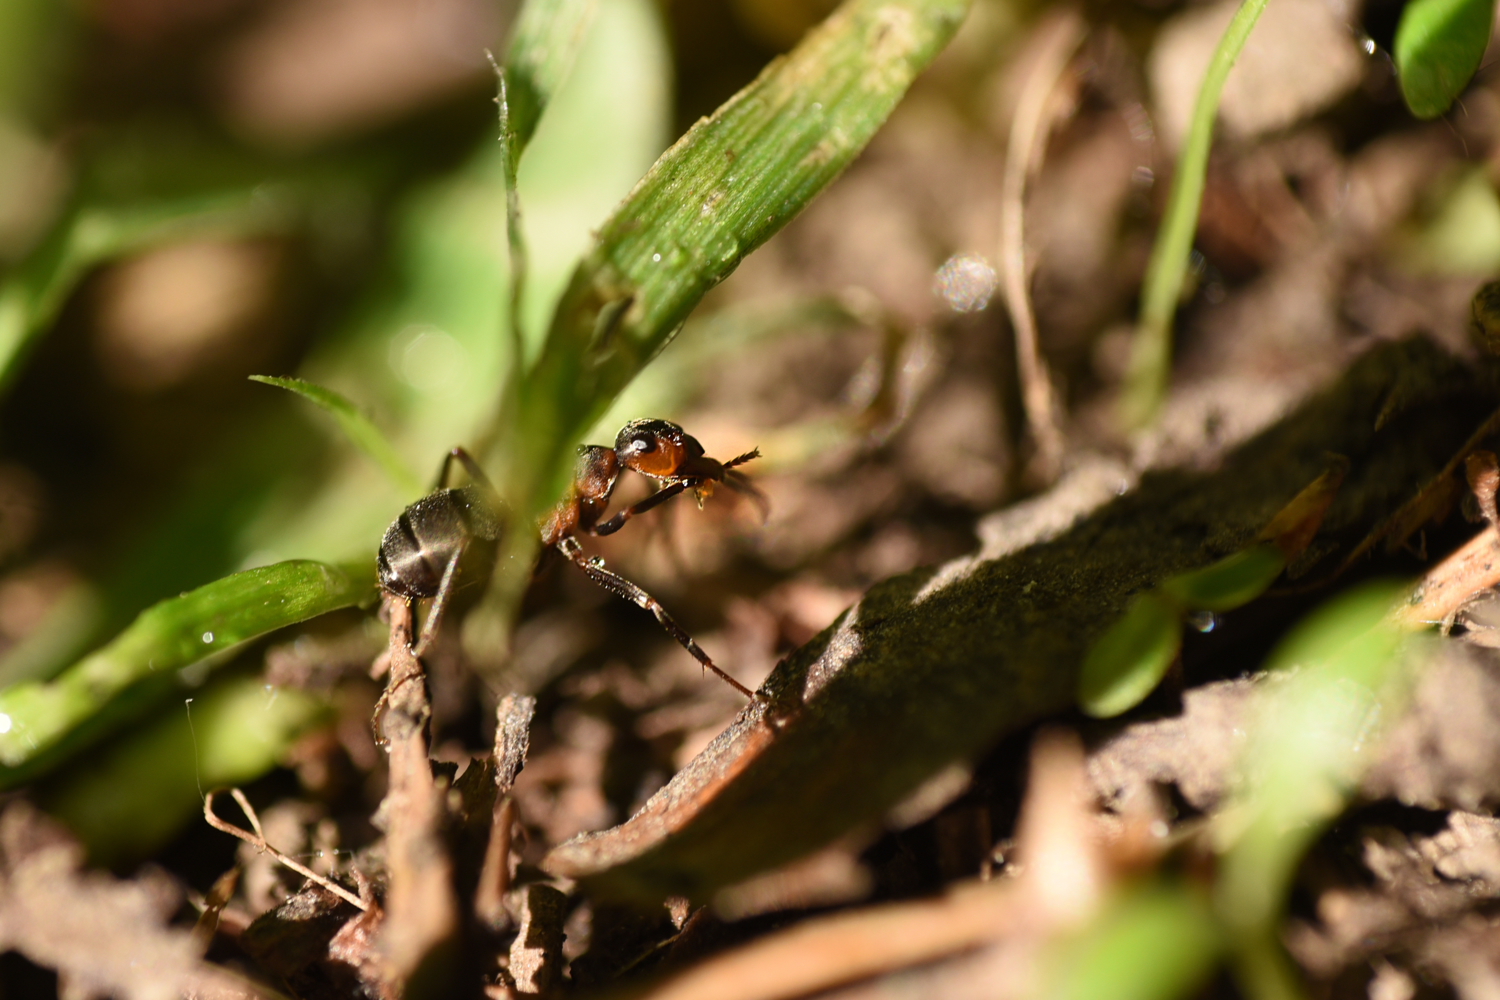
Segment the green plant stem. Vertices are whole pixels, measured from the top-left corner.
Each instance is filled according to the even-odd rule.
[[[1224,82],[1268,0],[1244,0],[1221,38],[1204,75],[1172,180],[1167,205],[1147,268],[1141,296],[1141,308],[1123,397],[1124,417],[1131,426],[1140,426],[1153,418],[1164,395],[1170,367],[1172,318],[1179,302],[1199,214],[1213,132]]]
[[[504,152],[508,246],[510,261],[509,324],[513,356],[510,382],[516,385],[524,365],[522,310],[528,263],[517,182],[520,159],[550,101],[562,84],[583,42],[596,9],[597,0],[527,0],[517,17],[502,67],[497,67],[500,142]]]

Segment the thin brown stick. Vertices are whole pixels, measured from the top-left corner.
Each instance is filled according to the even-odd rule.
[[[504,795],[497,803],[493,815],[490,835],[474,900],[475,915],[480,921],[493,928],[500,929],[507,923],[507,917],[503,903],[505,894],[510,890],[510,857],[512,845],[512,833],[516,819],[516,808],[512,796]]]
[[[1031,305],[1024,242],[1024,197],[1026,184],[1050,124],[1048,113],[1049,99],[1085,33],[1085,23],[1075,10],[1065,10],[1038,32],[1038,54],[1022,90],[1010,131],[1002,187],[1001,232],[999,252],[1005,300],[1014,331],[1022,400],[1036,450],[1034,467],[1042,481],[1050,483],[1058,473],[1064,442],[1056,420],[1053,385],[1039,350],[1035,317]]]
[[[913,965],[929,962],[999,939],[1025,920],[1026,898],[1015,883],[1007,880],[958,890],[935,899],[875,906],[794,926],[705,961],[657,987],[650,1000],[778,1000],[805,995]]]
[[[236,787],[228,790],[250,822],[253,832],[248,831],[220,819],[213,813],[213,803],[218,790],[207,792],[204,801],[204,816],[209,825],[218,830],[236,837],[256,847],[260,852],[269,854],[282,864],[363,911],[368,911],[368,904],[336,883],[318,874],[272,846],[266,840],[257,814],[240,789]]]
[[[1407,602],[1395,612],[1396,622],[1410,628],[1419,628],[1441,624],[1458,611],[1470,597],[1482,590],[1500,584],[1500,539],[1494,527],[1488,527],[1430,571],[1413,590]]]
[[[385,699],[386,711],[379,722],[389,758],[389,788],[382,809],[389,818],[386,839],[388,886],[385,902],[386,918],[380,932],[380,950],[385,960],[387,980],[407,987],[419,968],[431,969],[439,977],[450,967],[438,952],[455,947],[459,925],[457,900],[452,887],[453,866],[442,833],[445,790],[435,783],[429,761],[426,728],[430,713],[422,664],[411,651],[412,613],[404,601],[387,597],[390,620],[390,668]],[[423,988],[440,995],[439,982],[427,982]]]

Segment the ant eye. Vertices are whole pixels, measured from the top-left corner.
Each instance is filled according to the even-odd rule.
[[[655,436],[650,434],[643,434],[633,438],[628,442],[627,451],[633,454],[644,454],[655,450],[657,446],[657,440]]]

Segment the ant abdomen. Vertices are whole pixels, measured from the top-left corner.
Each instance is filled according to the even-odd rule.
[[[438,490],[408,506],[388,528],[382,540],[377,559],[377,574],[382,588],[408,600],[431,598],[437,595],[450,565],[457,556],[477,566],[487,564],[500,534],[500,521],[482,486],[469,485],[464,487]]]

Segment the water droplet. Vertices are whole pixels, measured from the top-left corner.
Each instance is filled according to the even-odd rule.
[[[1213,631],[1219,621],[1213,612],[1205,611],[1191,612],[1187,617],[1188,624],[1199,632],[1206,633]]]
[[[202,633],[201,639],[203,643],[208,644],[212,643],[214,640],[214,634],[210,631]]]
[[[443,329],[427,324],[415,324],[405,328],[392,340],[388,360],[391,368],[407,384],[422,392],[433,392],[447,388],[465,375],[469,369],[469,356],[461,343]]]
[[[13,724],[10,716],[0,712],[0,734],[2,734],[10,732]]]
[[[996,291],[998,278],[994,269],[984,257],[971,254],[958,254],[951,257],[939,268],[934,277],[934,292],[954,311],[960,313],[974,312],[985,308]]]
[[[662,258],[660,253],[653,253],[652,258],[653,262],[660,262]]]
[[[597,568],[603,568],[605,565],[605,561],[602,557],[594,556],[589,559],[589,564]]]

